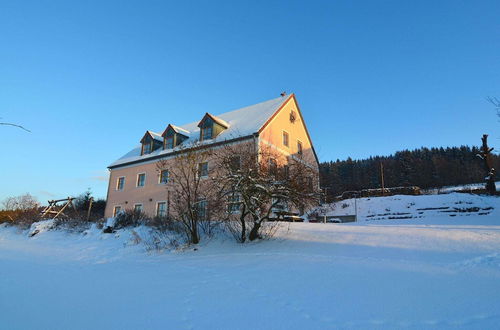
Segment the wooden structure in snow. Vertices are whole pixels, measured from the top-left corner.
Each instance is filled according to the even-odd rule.
[[[48,206],[41,212],[41,216],[42,218],[49,217],[53,219],[55,219],[60,216],[66,216],[63,212],[68,206],[72,206],[76,211],[74,204],[73,203],[74,198],[70,197],[69,197],[65,199],[53,200],[48,201]],[[60,205],[57,204],[64,203],[62,202],[66,202],[64,204]],[[51,217],[49,216],[54,215]]]

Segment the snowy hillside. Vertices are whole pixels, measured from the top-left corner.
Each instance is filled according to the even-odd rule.
[[[427,218],[439,218],[439,223],[444,221],[440,218],[454,217],[458,217],[458,219],[448,219],[453,223],[468,221],[460,218],[464,216],[481,216],[488,215],[493,212],[494,207],[498,205],[498,198],[493,198],[486,196],[458,193],[449,193],[451,194],[411,196],[405,195],[400,195],[384,197],[367,198],[349,199],[334,203],[325,208],[327,216],[344,215],[352,215],[357,214],[359,221],[392,220],[413,220]]]
[[[11,227],[0,226],[0,328],[5,329],[320,329],[327,328],[356,329],[406,328],[411,329],[495,329],[500,322],[500,199],[451,193],[442,198],[435,196],[371,198],[358,203],[360,215],[373,220],[344,224],[301,223],[283,224],[276,240],[240,245],[229,239],[207,242],[195,249],[148,255],[138,237],[146,234],[144,229],[119,231],[115,234],[103,234],[94,228],[83,234],[70,234],[59,231],[43,231],[31,238]],[[385,213],[395,214],[404,211],[416,217],[386,220]],[[456,208],[479,208],[479,211],[461,212],[440,212]],[[422,208],[434,208],[420,213]]]

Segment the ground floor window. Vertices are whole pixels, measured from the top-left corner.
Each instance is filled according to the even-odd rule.
[[[134,207],[134,212],[137,213],[142,213],[143,211],[143,205],[141,204],[135,204]]]
[[[239,194],[233,194],[228,197],[228,212],[233,214],[235,213],[239,213],[241,205],[240,196]]]
[[[167,215],[167,203],[165,202],[158,202],[157,204],[156,215],[159,217],[166,217]]]
[[[116,217],[120,212],[121,214],[122,209],[121,206],[115,206],[113,212],[113,217]]]
[[[206,199],[202,199],[198,201],[197,206],[197,211],[198,219],[201,220],[206,220],[207,218],[207,208],[208,204]]]

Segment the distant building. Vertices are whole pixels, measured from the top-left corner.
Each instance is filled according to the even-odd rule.
[[[156,133],[148,130],[143,136],[139,145],[109,166],[110,174],[105,215],[110,218],[126,208],[144,212],[151,216],[164,216],[168,214],[170,202],[168,194],[169,176],[168,170],[158,171],[156,164],[159,159],[170,159],[187,150],[182,146],[191,146],[195,144],[199,147],[213,148],[229,143],[254,143],[256,148],[271,147],[288,158],[297,155],[315,169],[318,176],[312,179],[315,183],[319,183],[319,163],[312,143],[294,94],[291,94],[250,106],[217,115],[205,113],[200,120],[181,126],[168,124],[162,133]],[[202,174],[208,174],[211,168],[210,161],[200,165]]]

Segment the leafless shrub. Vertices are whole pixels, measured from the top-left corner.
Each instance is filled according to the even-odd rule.
[[[147,223],[149,219],[145,213],[132,210],[125,210],[117,215],[115,218],[115,223],[113,229],[120,229],[128,227],[136,227]]]

